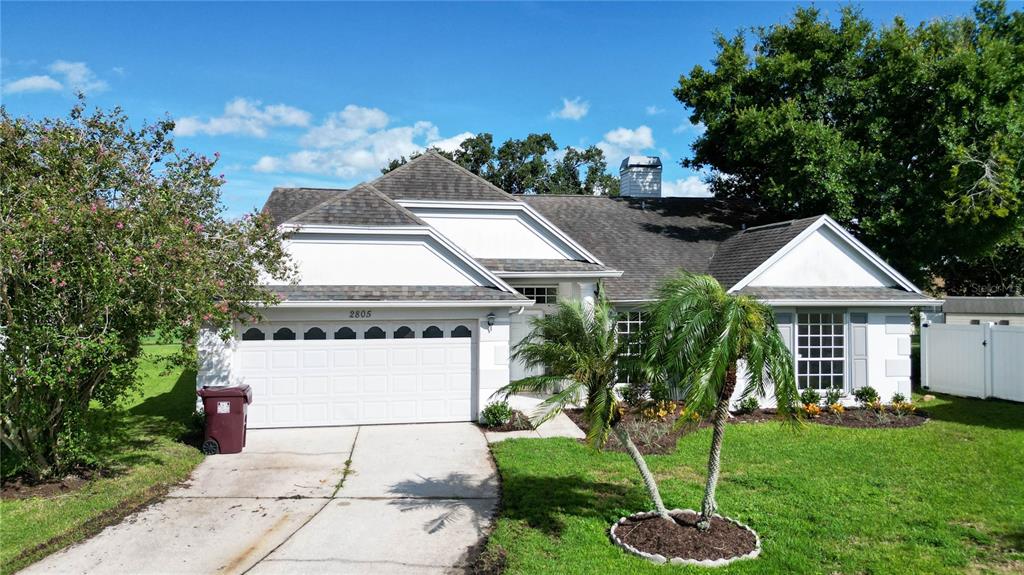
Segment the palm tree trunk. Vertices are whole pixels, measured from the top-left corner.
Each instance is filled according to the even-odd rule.
[[[648,468],[642,455],[631,439],[627,431],[616,424],[612,429],[620,442],[626,449],[640,473],[649,495],[654,504],[656,512],[664,519],[670,521],[674,521],[669,514],[662,500],[656,480]]]
[[[734,364],[727,371],[724,384],[719,393],[718,400],[713,416],[713,433],[708,463],[708,472],[706,486],[701,508],[700,518],[697,525],[700,530],[705,531],[710,528],[710,519],[717,509],[715,494],[720,471],[720,464],[721,448],[728,415],[729,402],[736,385],[736,368]]]

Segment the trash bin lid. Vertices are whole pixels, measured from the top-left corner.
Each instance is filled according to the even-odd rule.
[[[196,394],[202,397],[245,397],[247,402],[251,404],[252,396],[250,385],[241,385],[237,386],[209,386],[198,389]]]

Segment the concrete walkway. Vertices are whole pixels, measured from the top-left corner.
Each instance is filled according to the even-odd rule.
[[[483,536],[490,524],[498,496],[497,479],[484,437],[472,423],[252,430],[244,454],[209,456],[195,471],[189,484],[172,492],[167,499],[133,515],[88,540],[31,565],[23,573],[155,574],[174,573],[386,573],[407,574],[445,573],[464,566],[467,551]]]
[[[557,415],[533,430],[502,432],[485,432],[488,443],[494,443],[513,438],[537,438],[566,437],[580,439],[585,438],[585,434],[564,412]],[[542,400],[541,397],[522,394],[512,396],[507,400],[512,408],[521,412],[528,416],[532,416]]]

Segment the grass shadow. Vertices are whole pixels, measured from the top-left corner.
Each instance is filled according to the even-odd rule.
[[[941,394],[934,394],[938,400],[934,403],[930,403],[922,406],[931,418],[935,420],[945,421],[967,425],[1006,430],[1024,430],[1024,403],[1015,402],[997,399],[988,399],[984,400],[963,398]]]
[[[651,505],[643,500],[640,487],[594,481],[580,475],[556,476],[515,475],[503,477],[502,516],[509,519],[525,521],[529,526],[551,536],[560,536],[565,528],[563,517],[569,515],[584,518],[595,518],[610,524],[621,516],[626,509],[645,509]]]
[[[142,402],[126,411],[131,415],[143,416],[163,419],[169,422],[175,422],[188,425],[195,411],[196,399],[196,371],[189,369],[182,372],[169,391],[158,395],[148,397]]]

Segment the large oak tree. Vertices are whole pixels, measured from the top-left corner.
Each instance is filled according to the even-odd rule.
[[[718,37],[713,69],[696,66],[679,80],[675,97],[692,110],[691,121],[706,127],[683,166],[710,171],[710,187],[719,197],[752,199],[776,219],[829,213],[909,276],[923,283],[952,259],[965,263],[992,253],[1000,242],[1012,242],[1024,220],[1024,13],[1007,11],[1003,1],[978,3],[971,17],[931,21],[912,27],[898,17],[890,26],[876,27],[853,8],[844,8],[837,24],[829,21],[815,8],[798,8],[788,23]]]

